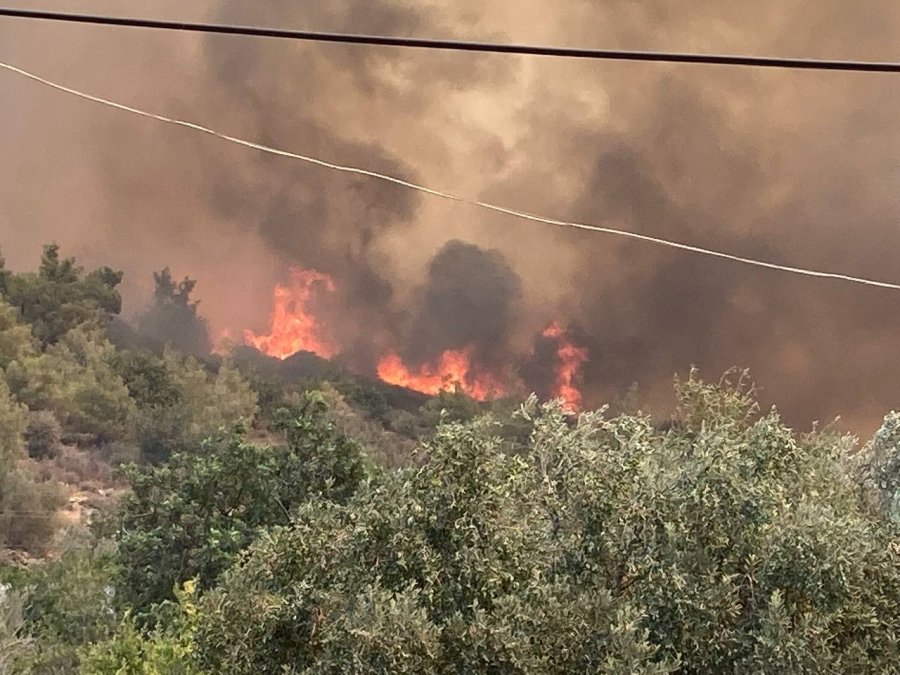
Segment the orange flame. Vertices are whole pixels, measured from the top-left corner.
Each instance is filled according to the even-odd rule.
[[[554,396],[563,399],[567,407],[574,412],[581,410],[582,404],[582,392],[574,385],[580,376],[582,366],[589,358],[588,349],[575,346],[567,337],[566,332],[558,323],[554,322],[543,333],[544,337],[557,340],[558,345],[557,352],[558,370],[557,368]]]
[[[287,285],[278,284],[274,291],[274,306],[268,335],[258,335],[249,330],[244,330],[244,343],[249,345],[270,356],[281,359],[285,359],[301,351],[311,352],[323,358],[331,358],[341,350],[324,334],[318,320],[309,306],[320,288],[332,293],[335,289],[333,280],[326,274],[317,271],[291,268],[291,283]]]
[[[476,373],[472,371],[472,348],[461,350],[448,350],[443,353],[436,364],[425,364],[417,371],[411,371],[397,353],[389,353],[380,360],[378,367],[378,376],[385,382],[431,395],[437,395],[441,392],[459,390],[476,400],[483,401],[499,397],[506,393],[506,389],[499,379],[488,373]]]
[[[320,292],[334,292],[335,286],[331,276],[317,271],[292,268],[290,283],[275,285],[274,302],[268,334],[257,334],[250,330],[243,331],[243,342],[272,357],[285,359],[301,351],[310,352],[327,359],[341,352],[340,346],[328,333],[314,313],[313,302]],[[446,351],[435,361],[414,369],[405,364],[397,352],[390,351],[379,360],[377,374],[384,382],[434,396],[444,392],[460,391],[481,402],[508,395],[509,386],[518,387],[522,383],[508,373],[503,374],[480,369],[474,360],[475,346],[470,346],[463,349]],[[579,411],[582,405],[582,395],[576,385],[583,365],[588,359],[588,350],[574,345],[568,338],[566,330],[554,321],[543,333],[543,337],[556,341],[556,358],[557,364],[553,395],[564,400],[568,410]],[[224,330],[216,342],[216,352],[226,353],[233,344],[232,335]]]

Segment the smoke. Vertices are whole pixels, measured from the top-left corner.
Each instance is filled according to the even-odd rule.
[[[576,341],[591,351],[582,376],[589,405],[620,396],[635,381],[651,406],[661,403],[674,375],[696,364],[711,378],[733,365],[750,367],[768,404],[775,402],[798,426],[842,414],[852,428],[864,431],[897,402],[895,345],[900,325],[900,297],[896,293],[768,272],[598,235],[558,230],[427,198],[384,183],[343,176],[105,110],[3,75],[0,131],[0,245],[14,268],[34,267],[43,241],[56,240],[90,264],[112,264],[126,269],[126,305],[141,310],[153,289],[152,272],[166,266],[199,280],[195,293],[213,330],[265,329],[275,284],[288,278],[290,266],[316,268],[336,280],[322,319],[340,336],[349,365],[368,372],[388,347],[423,362],[440,350],[472,342],[486,365],[520,365],[529,386],[547,390],[554,345],[539,336],[551,321],[578,328]],[[85,90],[268,144],[376,170],[537,213],[620,227],[778,262],[897,280],[900,139],[896,119],[900,85],[894,77],[464,55],[11,22],[0,23],[0,58]],[[703,0],[686,7],[667,0],[552,3],[524,0],[425,2],[343,0],[313,3],[166,0],[133,6],[134,14],[327,30],[625,48],[895,60],[900,8],[887,0],[857,5],[836,0],[757,3]],[[122,12],[112,0],[59,0],[51,8],[87,12]]]
[[[498,250],[482,250],[474,245],[454,240],[444,245],[429,264],[426,279],[410,330],[402,342],[408,346],[404,355],[416,365],[433,360],[446,350],[457,350],[472,346],[476,349],[475,356],[481,365],[497,367],[509,362],[510,342],[521,301],[521,280]]]

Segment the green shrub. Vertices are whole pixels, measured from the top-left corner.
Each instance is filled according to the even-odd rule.
[[[250,385],[230,363],[224,362],[214,374],[192,357],[184,357],[169,349],[161,360],[151,356],[131,357],[120,368],[132,393],[141,404],[132,417],[135,438],[144,460],[153,464],[165,463],[175,453],[189,451],[204,439],[240,424],[252,424],[257,412],[257,396]]]
[[[265,528],[288,522],[292,509],[309,499],[346,500],[366,475],[367,467],[360,447],[336,432],[320,400],[312,399],[297,411],[283,411],[280,427],[288,442],[274,447],[246,443],[240,433],[223,435],[187,453],[176,453],[165,466],[131,469],[131,492],[123,502],[118,538],[122,592],[143,620],[153,605],[171,599],[173,587],[197,576],[201,589],[208,588],[246,546]]]
[[[161,626],[148,633],[139,628],[131,615],[125,615],[109,639],[88,645],[80,651],[80,672],[86,675],[125,673],[137,675],[202,675],[202,671],[196,663],[194,651],[194,637],[196,614],[196,584],[190,580],[175,594],[178,602],[169,604],[160,611],[167,615],[166,620],[160,622]]]
[[[10,364],[7,374],[13,393],[32,410],[47,410],[53,412],[63,426],[67,438],[76,435],[86,435],[91,442],[100,442],[126,439],[130,433],[130,422],[135,406],[124,383],[112,367],[115,349],[100,331],[83,326],[72,330],[44,353],[15,361]]]
[[[36,352],[35,342],[29,326],[20,321],[18,311],[0,297],[0,369],[5,370],[13,361],[32,355]]]
[[[72,540],[59,558],[30,566],[13,581],[13,586],[25,595],[25,629],[34,639],[33,649],[29,661],[28,673],[71,673],[77,671],[79,662],[78,650],[84,645],[105,639],[115,631],[118,621],[114,600],[114,591],[110,583],[113,561],[109,544],[82,537]]]
[[[24,436],[27,424],[27,409],[21,405],[11,396],[5,380],[0,376],[0,479],[7,472],[13,468],[23,454]]]
[[[28,454],[33,459],[55,458],[59,453],[62,429],[54,414],[48,411],[36,411],[30,413],[24,437]]]
[[[53,537],[60,524],[58,511],[66,504],[66,492],[60,484],[54,481],[37,481],[34,473],[28,465],[21,465],[6,474],[0,486],[0,544],[9,548],[26,551],[33,555],[44,555],[53,544]]]
[[[7,584],[3,584],[0,588],[0,673],[6,674],[10,673],[25,672],[34,649],[34,641],[28,633],[24,617],[24,593],[13,589]]]

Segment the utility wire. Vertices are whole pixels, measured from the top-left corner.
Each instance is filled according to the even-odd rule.
[[[259,37],[317,42],[488,53],[561,57],[584,59],[734,66],[765,68],[886,73],[900,73],[900,62],[884,62],[806,59],[731,55],[611,50],[496,43],[307,31],[247,26],[184,22],[125,17],[77,14],[18,9],[0,8],[0,17],[6,17],[86,24]]]
[[[132,107],[93,95],[56,83],[14,66],[0,62],[1,68],[62,92],[125,112],[210,135],[225,141],[273,155],[294,159],[336,171],[374,178],[437,197],[534,222],[606,234],[763,268],[811,277],[824,278],[895,290],[900,290],[900,284],[811,269],[789,266],[746,257],[615,228],[554,219],[453,194],[366,169],[336,164],[312,157],[264,145],[225,134],[195,123],[171,118]]]

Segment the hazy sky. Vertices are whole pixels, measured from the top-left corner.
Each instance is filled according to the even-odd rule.
[[[445,346],[429,336],[436,321],[472,324],[457,339],[485,340],[485,353],[527,354],[535,334],[555,318],[578,327],[592,350],[585,389],[594,404],[616,397],[635,380],[651,403],[662,399],[674,375],[696,364],[710,378],[732,365],[749,366],[768,404],[775,402],[798,427],[840,415],[855,429],[869,431],[900,395],[900,293],[752,269],[602,236],[527,223],[274,158],[77,100],[0,71],[0,246],[14,268],[34,267],[42,243],[54,239],[89,262],[124,268],[129,311],[140,309],[157,268],[196,276],[203,309],[215,328],[264,327],[273,285],[296,263],[333,274],[341,290],[329,317],[364,363],[367,348],[395,343],[417,355]],[[0,60],[102,96],[298,152],[394,173],[440,188],[543,214],[619,227],[790,264],[900,282],[900,106],[900,76],[793,72],[418,52],[164,33],[0,19]],[[693,3],[622,0],[408,2],[367,0],[219,2],[44,0],[45,8],[346,31],[622,48],[899,61],[900,6],[895,2],[700,0]],[[444,298],[477,268],[485,300],[473,310]]]

